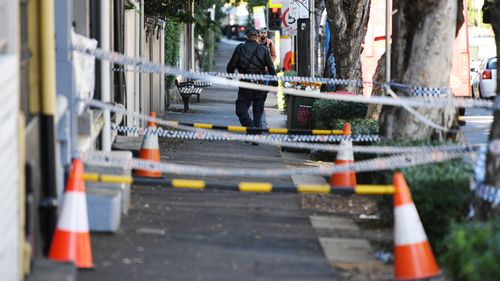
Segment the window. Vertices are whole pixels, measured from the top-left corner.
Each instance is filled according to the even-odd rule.
[[[497,69],[497,58],[494,58],[490,60],[488,64],[488,69]]]

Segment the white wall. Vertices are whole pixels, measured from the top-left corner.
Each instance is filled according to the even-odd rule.
[[[20,155],[19,146],[19,115],[19,67],[18,44],[18,1],[4,1],[0,7],[0,17],[3,21],[4,34],[7,42],[6,52],[0,55],[0,87],[1,91],[0,98],[0,152],[0,183],[0,197],[2,201],[0,205],[0,248],[0,275],[2,280],[20,280],[20,206],[20,202],[19,159]]]
[[[125,15],[125,56],[132,57],[139,58],[139,24],[140,16],[138,10],[132,9],[134,10],[126,10]],[[127,110],[131,111],[138,112],[140,107],[139,97],[138,78],[138,72],[129,71],[125,72],[126,90],[126,98]],[[127,118],[126,125],[135,127],[140,125],[138,121],[131,118]]]

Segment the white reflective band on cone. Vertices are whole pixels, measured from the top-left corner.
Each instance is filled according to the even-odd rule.
[[[89,229],[88,222],[87,203],[85,193],[81,192],[66,192],[64,196],[62,210],[61,214],[59,218],[57,227],[58,229],[70,232],[88,232]]]
[[[145,149],[159,149],[158,136],[156,135],[144,135],[144,143],[142,148]]]
[[[353,152],[353,148],[352,141],[350,140],[342,140],[340,146],[342,147],[341,148],[338,152],[336,160],[343,160],[350,161],[354,161]]]
[[[402,206],[395,207],[394,212],[395,221],[394,225],[395,229],[395,245],[398,246],[410,244],[414,244],[426,241],[427,239],[426,235],[414,204],[406,204]]]

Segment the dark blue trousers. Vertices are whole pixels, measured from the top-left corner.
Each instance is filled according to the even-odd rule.
[[[243,88],[239,88],[238,95],[236,102],[236,114],[238,117],[242,126],[249,127],[254,127],[261,128],[262,126],[261,122],[264,109],[264,104],[267,96],[267,92],[248,89]],[[252,105],[253,109],[253,121],[248,112],[250,105]]]

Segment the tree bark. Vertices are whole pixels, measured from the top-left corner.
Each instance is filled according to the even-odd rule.
[[[500,154],[493,152],[489,148],[486,161],[486,168],[485,183],[486,185],[495,186],[496,188],[500,188]],[[489,137],[489,143],[496,142],[500,142],[500,109],[498,108],[500,96],[499,95],[500,77],[497,71],[497,82],[496,80],[497,90],[496,103],[497,107],[494,112],[494,119]],[[495,35],[497,58],[500,53],[500,0],[496,0],[493,6],[491,18],[492,20],[492,24]],[[479,215],[481,219],[488,219],[494,217],[498,217],[500,214],[500,207],[493,208],[492,205],[484,201],[480,201],[479,206]]]
[[[374,74],[371,81],[385,81],[385,52],[377,62],[377,66]],[[366,118],[374,120],[379,120],[382,108],[382,105],[378,104],[369,104],[368,107]],[[384,95],[384,91],[380,85],[374,83],[372,90],[371,96],[380,96]]]
[[[395,14],[393,18],[392,50],[391,72],[393,81],[409,85],[425,87],[448,87],[451,68],[452,46],[456,31],[457,15],[457,0],[434,0],[410,1],[398,0],[394,2]],[[422,123],[402,107],[383,106],[380,118],[380,134],[387,139],[428,139],[434,136],[444,137],[444,132],[440,132]],[[434,122],[448,128],[454,123],[455,108],[445,108],[437,110],[433,108],[417,108],[416,110]],[[399,95],[410,95],[407,93],[395,91]]]
[[[362,80],[361,60],[360,53],[361,55],[363,41],[366,34],[367,25],[369,17],[370,4],[371,0],[325,0],[325,5],[327,10],[328,18],[330,25],[330,43],[329,54],[324,58],[328,58],[332,51],[336,62],[337,78],[342,79]],[[351,86],[338,86],[338,88],[358,94],[362,94],[362,87],[350,85]]]

